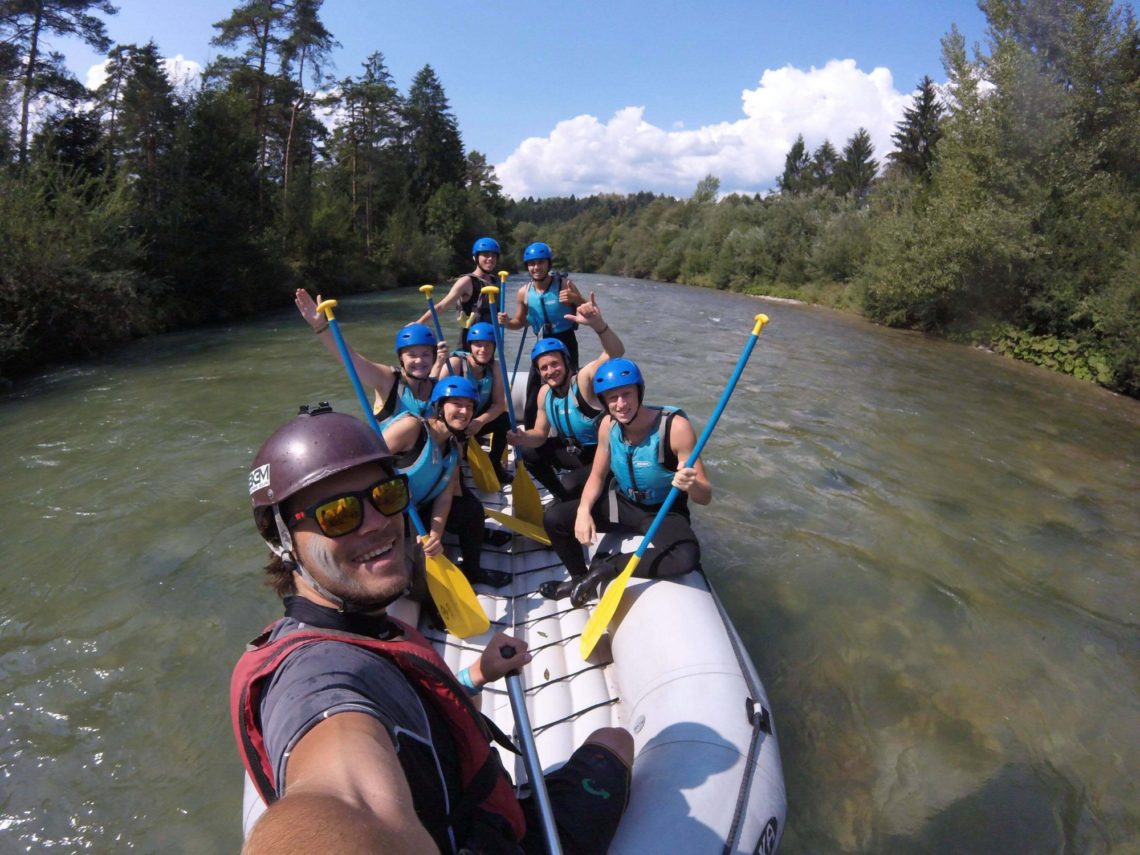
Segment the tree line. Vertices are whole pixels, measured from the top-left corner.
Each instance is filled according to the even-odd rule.
[[[717,177],[707,176],[687,200],[640,195],[519,201],[508,211],[518,242],[541,236],[554,246],[564,267],[802,299],[861,312],[877,322],[935,333],[1088,379],[1131,396],[1140,396],[1140,39],[1130,6],[1105,0],[982,0],[989,25],[987,47],[970,52],[956,28],[943,39],[943,59],[950,83],[942,90],[925,76],[892,136],[893,149],[879,163],[864,129],[856,129],[841,150],[827,139],[810,151],[800,136],[790,148],[773,194],[720,196]]]
[[[338,43],[320,20],[322,0],[243,0],[213,28],[220,53],[191,92],[172,79],[156,44],[116,44],[107,33],[117,9],[109,0],[0,0],[0,376],[11,377],[47,362],[91,355],[128,338],[198,323],[241,318],[287,302],[298,283],[336,293],[439,280],[467,262],[473,235],[504,233],[507,202],[484,155],[466,150],[442,84],[430,65],[425,65],[401,94],[380,52],[370,55],[356,74],[338,79],[329,72],[329,56]],[[60,36],[78,37],[107,56],[105,81],[92,92],[73,77],[49,43]]]
[[[566,268],[805,299],[862,312],[873,320],[970,341],[1140,397],[1140,39],[1130,5],[1104,0],[981,0],[988,23],[987,45],[970,51],[956,29],[942,40],[947,87],[922,79],[880,162],[865,129],[856,128],[841,146],[826,139],[810,151],[802,135],[792,144],[773,193],[722,195],[715,175],[701,180],[688,200],[649,193],[507,201],[484,155],[466,151],[442,84],[428,64],[401,94],[378,51],[352,77],[334,78],[327,67],[336,42],[320,21],[321,0],[245,0],[215,26],[219,56],[192,92],[171,81],[156,45],[113,44],[104,21],[116,11],[110,0],[0,0],[0,377],[54,360],[90,354],[126,338],[212,320],[232,320],[287,301],[297,283],[335,293],[443,280],[468,266],[471,239],[483,233],[499,237],[508,263],[533,239],[550,242]],[[59,34],[81,37],[107,55],[106,80],[95,92],[85,90],[46,45]]]

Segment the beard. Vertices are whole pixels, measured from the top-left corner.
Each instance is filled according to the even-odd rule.
[[[303,559],[303,566],[326,590],[342,600],[346,610],[365,612],[377,611],[386,607],[403,595],[411,584],[411,567],[406,558],[403,542],[398,541],[391,547],[404,572],[376,576],[363,572],[350,574],[341,568],[341,562],[332,543],[312,544]]]

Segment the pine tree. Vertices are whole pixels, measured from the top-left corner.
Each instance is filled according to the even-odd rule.
[[[153,41],[141,47],[130,46],[128,71],[121,104],[122,164],[133,181],[138,200],[148,219],[153,217],[159,206],[168,183],[160,164],[169,156],[174,143],[175,133],[180,111],[170,81],[156,45]]]
[[[783,173],[777,180],[777,185],[781,193],[789,195],[798,195],[804,188],[805,177],[810,166],[810,158],[807,152],[803,135],[799,134],[785,158],[785,165]]]
[[[252,125],[259,141],[257,164],[260,170],[265,170],[268,145],[267,106],[273,87],[273,77],[268,70],[270,57],[278,53],[286,36],[285,27],[289,9],[285,0],[245,0],[229,17],[212,25],[220,32],[210,41],[213,45],[229,48],[244,46],[242,53],[236,57],[220,57],[207,70],[207,79],[220,78],[229,85],[245,91],[249,100]]]
[[[338,44],[319,19],[319,12],[324,0],[296,0],[287,19],[288,34],[281,44],[281,66],[283,76],[291,70],[296,74],[293,79],[296,95],[291,104],[288,130],[285,145],[282,174],[284,189],[287,194],[291,172],[295,138],[298,131],[299,115],[312,101],[304,86],[306,72],[316,85],[322,82],[323,65],[327,62],[332,50]]]
[[[97,50],[106,51],[110,46],[104,22],[91,12],[98,12],[109,16],[117,13],[117,7],[107,0],[0,0],[0,43],[9,46],[2,61],[11,66],[15,55],[21,81],[18,151],[21,164],[27,162],[30,104],[37,95],[48,94],[75,99],[84,93],[83,87],[66,68],[63,55],[57,52],[44,53],[42,42],[46,34],[78,38]]]
[[[355,230],[363,237],[366,250],[371,251],[373,236],[384,228],[384,221],[405,191],[405,160],[400,147],[403,123],[403,103],[381,53],[377,52],[369,56],[359,77],[343,79],[339,85],[345,118],[333,134],[332,151],[337,170],[345,176]]]
[[[465,177],[465,159],[457,121],[451,110],[441,83],[430,65],[426,65],[417,74],[409,91],[405,108],[407,149],[409,158],[412,198],[417,205],[425,206],[430,198],[442,187],[449,184],[463,185]]]
[[[825,140],[813,154],[807,173],[807,189],[824,188],[830,189],[834,187],[836,171],[840,160],[839,154],[829,140]]]
[[[868,131],[860,127],[844,146],[842,159],[836,169],[836,192],[842,195],[851,195],[858,200],[865,199],[878,172],[878,162],[872,157],[874,149]]]
[[[907,175],[920,178],[929,184],[934,160],[935,148],[942,135],[942,123],[944,107],[939,98],[933,81],[926,75],[920,83],[912,105],[904,110],[904,117],[896,126],[896,131],[891,137],[897,148],[887,155],[888,159]]]

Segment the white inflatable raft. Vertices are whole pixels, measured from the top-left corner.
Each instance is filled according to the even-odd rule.
[[[513,573],[512,585],[496,590],[477,587],[478,596],[492,622],[488,635],[462,639],[419,625],[455,673],[474,662],[493,632],[504,629],[525,640],[535,657],[522,674],[539,757],[547,773],[561,765],[595,728],[622,725],[635,736],[635,757],[630,802],[610,851],[614,853],[770,853],[776,850],[786,824],[786,795],[774,721],[764,687],[713,589],[699,571],[671,581],[631,580],[609,631],[586,662],[579,657],[579,637],[590,612],[570,607],[569,600],[549,601],[536,592],[542,581],[566,579],[566,571],[552,551],[516,535],[504,547],[485,547],[483,566]],[[485,688],[481,708],[505,732],[513,735],[515,724],[503,681]],[[247,778],[242,822],[246,835],[265,807]],[[391,613],[415,625],[419,619],[419,605],[401,600]],[[526,783],[523,760],[499,750],[516,783]],[[479,493],[486,506],[510,512],[508,495]],[[621,548],[632,552],[637,541],[630,538]]]

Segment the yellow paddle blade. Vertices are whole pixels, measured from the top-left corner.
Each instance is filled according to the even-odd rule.
[[[588,620],[580,638],[580,654],[583,660],[587,660],[597,643],[606,630],[616,611],[628,582],[640,562],[640,555],[633,554],[622,572],[611,582]]]
[[[485,517],[496,521],[508,529],[546,546],[550,546],[551,542],[543,527],[534,525],[528,522],[498,511],[484,507]]]
[[[470,437],[467,444],[467,459],[470,465],[473,478],[478,489],[485,492],[497,492],[502,488],[495,473],[492,462],[475,437]]]
[[[449,632],[457,637],[464,638],[486,632],[490,625],[489,619],[479,603],[476,595],[468,580],[456,566],[443,555],[426,558],[427,581],[429,591]]]
[[[543,510],[541,500],[535,485],[520,459],[516,457],[516,472],[512,483],[513,505],[514,517],[542,528],[543,522]]]

